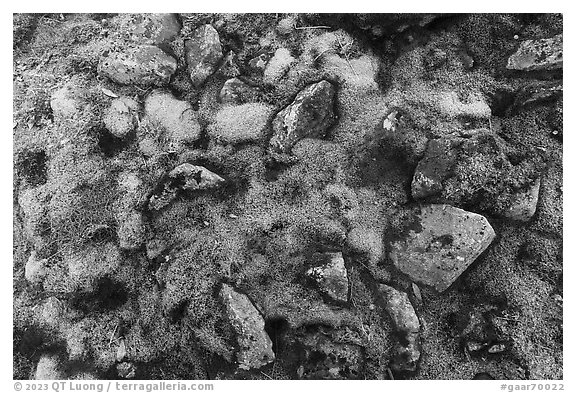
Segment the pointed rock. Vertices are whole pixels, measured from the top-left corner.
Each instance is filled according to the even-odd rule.
[[[435,204],[421,207],[419,215],[404,238],[391,244],[390,256],[395,266],[413,280],[433,287],[440,292],[446,290],[491,243],[495,236],[494,230],[483,216],[447,205]]]
[[[264,329],[265,323],[263,318],[255,307],[246,295],[236,292],[230,285],[223,284],[220,295],[226,310],[227,315],[233,327],[237,334],[237,340],[240,348],[237,357],[239,364],[239,368],[248,370],[261,367],[274,361],[275,357],[272,347],[272,342]]]
[[[186,45],[186,57],[189,71],[192,83],[197,88],[201,86],[209,76],[215,72],[218,64],[223,57],[222,47],[220,41],[218,32],[209,23],[196,29],[192,34]]]
[[[282,153],[289,153],[293,146],[300,140],[304,138],[320,138],[324,137],[328,129],[334,124],[336,117],[334,110],[334,103],[336,88],[329,82],[324,80],[307,87],[298,93],[294,101],[287,107],[278,113],[273,122],[273,130],[274,134],[270,142],[271,148],[276,151]]]
[[[176,197],[178,192],[185,191],[205,190],[215,188],[221,185],[225,180],[218,175],[201,166],[197,166],[189,163],[184,163],[173,169],[168,175],[163,184],[157,192],[151,196],[148,205],[149,209],[154,210],[159,210],[170,204]]]
[[[545,71],[562,69],[563,65],[563,36],[560,34],[551,38],[535,40],[527,40],[522,42],[517,50],[508,60],[507,68],[512,70],[531,71]]]
[[[306,274],[314,280],[315,280],[321,291],[334,300],[341,302],[347,302],[348,298],[348,281],[347,272],[341,251],[337,253],[326,253],[325,255],[329,260],[327,264],[309,269]]]

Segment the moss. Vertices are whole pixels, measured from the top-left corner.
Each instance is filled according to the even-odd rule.
[[[210,136],[222,142],[235,144],[245,142],[260,141],[266,136],[268,125],[271,119],[272,112],[272,108],[268,106],[260,104],[249,104],[234,106],[227,106],[218,111],[215,121],[209,132]]]

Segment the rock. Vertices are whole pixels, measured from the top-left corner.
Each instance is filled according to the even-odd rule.
[[[285,48],[278,48],[275,53],[273,57],[269,60],[264,71],[264,82],[270,84],[274,84],[280,81],[280,80],[286,73],[290,67],[290,65],[296,60],[291,55],[289,50]]]
[[[133,379],[136,375],[136,367],[133,363],[129,362],[123,362],[116,365],[117,373],[120,378],[127,379]]]
[[[255,142],[261,140],[265,137],[269,122],[273,113],[273,107],[259,103],[248,103],[236,106],[226,106],[217,112],[215,121],[208,129],[209,135],[219,141],[233,144],[247,142]]]
[[[65,375],[63,371],[59,360],[56,355],[51,355],[45,354],[41,356],[36,368],[34,379],[37,380],[61,380],[65,379]]]
[[[250,68],[258,72],[264,72],[265,69],[270,57],[267,53],[263,53],[258,56],[250,60],[248,64]]]
[[[413,373],[417,371],[418,364],[421,357],[420,333],[407,333],[403,338],[395,343],[392,353],[392,359],[390,363],[390,368],[394,371],[402,374],[407,373]]]
[[[491,345],[488,349],[488,353],[495,354],[501,353],[507,350],[507,345],[504,343],[498,343]]]
[[[125,339],[124,338],[120,338],[122,339],[119,339],[119,344],[116,355],[116,361],[118,362],[122,362],[126,356],[127,354]]]
[[[532,107],[536,105],[548,104],[562,98],[563,92],[563,86],[561,82],[553,81],[546,81],[542,82],[533,82],[522,87],[516,94],[512,108],[513,112]]]
[[[523,41],[516,52],[508,58],[507,69],[525,71],[543,71],[558,70],[563,68],[563,36],[560,34],[551,38],[545,39]]]
[[[301,362],[300,366],[298,367],[297,374],[300,379],[317,379],[342,380],[359,379],[363,377],[363,370],[365,359],[364,348],[360,345],[360,340],[356,340],[350,332],[343,329],[331,329],[309,326],[308,329],[313,331],[297,338],[295,347],[298,351],[297,355]]]
[[[125,85],[137,85],[146,88],[152,86],[163,86],[167,84],[177,68],[177,63],[175,59],[156,46],[148,45],[141,45],[143,46],[131,47],[118,51],[107,51],[101,56],[98,67],[98,72],[102,75],[109,78],[114,82]]]
[[[139,44],[161,45],[170,43],[179,33],[181,29],[180,23],[176,14],[164,13],[154,13],[152,14],[121,14],[114,19],[115,24],[119,27],[115,28],[128,40]]]
[[[490,244],[495,236],[494,230],[483,216],[447,205],[435,204],[421,207],[415,222],[403,239],[392,243],[390,257],[397,268],[415,281],[434,287],[437,291],[442,292],[448,288]]]
[[[237,78],[231,78],[226,81],[223,86],[220,92],[219,97],[221,102],[227,104],[240,104],[244,102],[244,98],[249,94],[252,89],[244,82]]]
[[[321,291],[337,302],[348,302],[348,281],[347,272],[341,251],[336,253],[326,253],[324,256],[328,259],[328,263],[322,266],[318,266],[310,269],[306,272],[307,276],[308,276],[315,280]]]
[[[328,129],[334,124],[336,117],[334,110],[335,88],[330,82],[323,80],[323,81],[310,85],[298,93],[294,101],[287,107],[278,113],[273,122],[273,136],[270,142],[271,148],[278,152],[285,153],[289,153],[293,146],[300,140],[304,138],[320,138],[324,137]]]
[[[537,179],[536,182],[525,191],[519,193],[514,196],[508,210],[504,211],[504,216],[513,220],[527,222],[533,217],[536,211],[539,197],[540,179]]]
[[[30,283],[34,284],[38,284],[42,282],[47,273],[47,267],[48,259],[39,259],[35,251],[32,252],[25,266],[25,277]]]
[[[201,86],[209,76],[213,74],[223,56],[221,45],[218,32],[210,25],[206,24],[196,29],[192,34],[186,44],[186,57],[189,71],[192,83],[197,88]]]
[[[197,140],[201,134],[201,130],[196,111],[194,111],[190,103],[186,101],[176,99],[171,93],[160,90],[155,90],[145,99],[145,114],[148,119],[161,125],[166,131],[167,137],[174,146],[171,146],[176,150],[184,144],[190,144]]]
[[[116,217],[118,223],[117,234],[120,248],[126,250],[136,250],[141,248],[145,240],[146,229],[145,226],[145,221],[142,213],[138,211],[125,211],[119,214]]]
[[[486,348],[487,344],[476,341],[467,341],[465,345],[468,352],[472,353],[479,352]]]
[[[407,294],[385,284],[381,284],[379,287],[379,291],[384,299],[384,307],[392,320],[395,330],[405,333],[418,333],[420,330],[420,323],[415,311],[409,299]]]
[[[117,224],[117,235],[120,248],[126,250],[136,250],[141,248],[145,240],[146,229],[144,216],[140,210],[141,206],[141,202],[145,197],[146,191],[142,181],[135,172],[125,171],[118,176],[118,188],[119,194],[117,200],[114,204],[114,211]]]
[[[54,92],[51,97],[50,104],[54,117],[58,119],[69,119],[73,118],[80,113],[83,103],[82,105],[81,97],[86,94],[85,90],[71,84],[67,84]]]
[[[288,35],[294,32],[296,25],[296,20],[295,16],[288,16],[288,17],[281,19],[276,27],[276,31],[281,35]]]
[[[169,204],[176,198],[178,193],[184,191],[192,191],[213,189],[221,185],[225,180],[216,174],[201,166],[192,165],[187,162],[176,167],[168,174],[167,178],[159,188],[159,190],[151,196],[147,207],[152,210],[159,210],[165,207]]]
[[[222,76],[230,78],[234,78],[240,75],[241,73],[240,67],[237,63],[237,54],[233,51],[229,51],[224,58],[221,65],[218,69],[218,74]]]
[[[106,111],[103,118],[103,121],[106,127],[111,134],[119,138],[124,138],[135,129],[138,121],[138,114],[140,107],[139,103],[132,99],[127,97],[122,97],[113,100],[110,106]]]
[[[227,315],[233,327],[237,334],[237,339],[239,347],[239,351],[237,355],[237,360],[241,369],[247,370],[262,367],[274,361],[275,357],[272,347],[272,342],[264,329],[265,323],[263,318],[251,302],[246,295],[238,293],[229,285],[223,284],[222,288],[220,292],[220,296],[225,307]]]

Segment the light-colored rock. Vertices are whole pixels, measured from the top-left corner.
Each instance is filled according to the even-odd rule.
[[[508,58],[507,68],[512,70],[531,71],[545,71],[562,69],[563,65],[563,35],[559,34],[551,38],[545,39],[523,41],[516,52]]]
[[[211,25],[207,24],[198,28],[191,34],[190,38],[186,43],[186,57],[191,80],[193,85],[198,88],[203,84],[208,77],[214,73],[218,64],[223,57],[222,48],[220,41],[218,32]]]
[[[37,380],[61,380],[65,379],[65,375],[62,369],[61,363],[56,355],[51,355],[45,354],[41,356],[36,368],[34,379]]]
[[[176,145],[191,143],[197,140],[200,136],[201,130],[196,111],[194,111],[190,103],[186,101],[176,99],[171,93],[161,90],[155,90],[145,99],[145,114],[147,118],[160,124],[166,130],[168,138]]]
[[[231,78],[226,81],[223,86],[220,92],[219,97],[221,102],[227,104],[240,104],[243,102],[243,98],[250,92],[251,88],[244,82],[237,78]]]
[[[278,48],[275,53],[273,57],[269,60],[264,71],[264,82],[270,84],[274,84],[278,82],[286,73],[289,69],[291,64],[295,61],[295,58],[291,55],[289,50],[285,48]]]
[[[86,92],[82,89],[71,84],[67,84],[62,87],[53,93],[50,100],[50,104],[53,114],[56,119],[69,119],[73,118],[79,114],[82,108],[81,96]]]
[[[185,163],[176,167],[169,173],[162,189],[157,193],[151,196],[148,205],[149,209],[154,210],[159,210],[169,205],[176,197],[178,192],[183,191],[192,191],[212,189],[220,186],[225,180],[218,175],[201,166],[197,166],[189,163]]]
[[[419,215],[404,239],[391,243],[390,258],[398,269],[409,276],[413,280],[433,287],[440,292],[446,290],[491,243],[495,236],[494,230],[483,216],[447,205],[435,204],[421,207]]]
[[[379,285],[379,291],[384,300],[384,306],[394,325],[396,331],[407,333],[418,333],[420,330],[420,322],[412,305],[407,294],[392,287],[384,284]]]
[[[504,212],[504,216],[513,220],[525,222],[529,221],[535,214],[539,197],[540,179],[537,179],[534,184],[525,191],[517,194],[513,197],[511,204],[508,209]]]
[[[254,70],[258,72],[264,72],[265,69],[270,57],[266,52],[255,57],[248,62],[249,66]]]
[[[137,85],[142,87],[159,86],[163,86],[167,84],[177,68],[177,63],[175,59],[156,46],[148,45],[133,47],[128,47],[122,50],[107,51],[101,56],[98,67],[98,72],[102,75],[117,83],[125,85]]]
[[[241,369],[255,369],[260,368],[274,361],[275,357],[272,347],[272,342],[264,329],[265,323],[263,318],[255,307],[246,295],[238,293],[229,285],[223,284],[220,294],[221,299],[225,307],[227,315],[233,327],[237,334],[237,340],[240,348],[237,354],[237,360]]]
[[[307,87],[298,93],[294,101],[287,107],[278,113],[273,122],[273,136],[270,142],[271,148],[275,151],[283,153],[289,153],[293,146],[300,140],[304,138],[323,138],[336,119],[334,111],[334,101],[336,89],[330,82],[324,80]]]
[[[136,14],[121,14],[113,19],[113,23],[117,26],[116,30],[120,32],[127,40],[134,43],[156,45],[166,44],[173,40],[180,32],[181,26],[176,14],[164,13],[155,13],[151,14],[141,13]]]
[[[126,137],[131,132],[135,129],[138,121],[138,114],[140,107],[139,103],[132,99],[127,97],[121,97],[113,100],[110,106],[106,111],[103,117],[103,121],[106,127],[111,134],[117,137],[122,138]]]
[[[119,213],[116,217],[118,223],[117,234],[120,248],[126,250],[137,250],[144,244],[146,231],[145,222],[142,212],[132,210]]]
[[[279,34],[283,35],[287,35],[292,33],[295,29],[296,25],[296,20],[295,16],[291,15],[279,21],[277,27],[276,25],[276,30]]]
[[[347,272],[341,251],[336,253],[326,253],[325,256],[328,260],[327,264],[309,269],[306,273],[311,278],[316,281],[321,291],[334,300],[341,302],[347,302],[348,298],[348,279]]]
[[[209,128],[208,132],[210,136],[220,141],[233,144],[238,143],[256,141],[262,140],[266,136],[266,132],[268,125],[273,113],[273,107],[259,103],[248,103],[236,106],[224,106],[216,115],[215,121]]]
[[[47,266],[48,260],[39,258],[34,250],[32,252],[25,266],[25,277],[30,283],[34,284],[38,284],[42,282],[47,273]]]

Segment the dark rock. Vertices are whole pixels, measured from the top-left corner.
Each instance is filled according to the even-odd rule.
[[[207,24],[195,29],[186,44],[186,57],[191,80],[193,85],[198,88],[203,84],[208,77],[214,73],[223,56],[221,45],[218,32],[211,25]]]
[[[237,360],[239,364],[239,368],[248,370],[262,367],[274,361],[275,357],[272,347],[272,342],[264,329],[265,323],[263,318],[246,295],[238,293],[230,285],[223,284],[220,294],[229,319],[233,327],[237,334],[237,339],[239,347],[239,351],[237,355]]]
[[[517,50],[508,60],[507,68],[512,70],[531,71],[546,71],[562,69],[563,65],[563,36],[560,34],[551,38],[535,40],[527,40],[522,42]]]
[[[248,64],[250,68],[251,68],[255,71],[263,73],[269,60],[271,56],[267,53],[263,53],[258,56],[251,59]]]
[[[512,108],[515,111],[526,109],[536,105],[548,104],[562,97],[563,91],[563,86],[561,83],[553,81],[550,82],[546,81],[544,82],[534,82],[524,86],[517,92]]]
[[[138,121],[138,112],[140,107],[139,103],[132,99],[127,97],[122,97],[113,100],[110,106],[106,111],[103,118],[103,121],[106,127],[111,134],[119,138],[124,138],[135,129]]]
[[[175,168],[171,171],[158,192],[152,195],[148,204],[149,209],[154,210],[159,210],[167,206],[176,198],[178,193],[184,191],[192,191],[212,189],[218,187],[224,182],[223,178],[203,167],[194,165],[188,163],[184,163]]]
[[[334,300],[341,302],[347,302],[348,298],[348,281],[347,272],[341,251],[337,253],[327,253],[326,256],[329,260],[327,264],[309,269],[306,274],[314,280],[315,280],[321,291]]]
[[[274,134],[270,142],[271,148],[275,151],[283,153],[289,153],[293,146],[300,140],[304,138],[320,138],[324,137],[328,129],[332,126],[336,119],[334,111],[335,88],[329,81],[321,81],[307,87],[298,93],[294,101],[287,107],[278,113],[273,122],[273,130]]]
[[[100,59],[98,67],[98,72],[102,75],[109,78],[114,82],[125,85],[137,85],[142,87],[159,86],[163,86],[167,84],[177,68],[177,63],[175,59],[167,54],[158,47],[149,45],[143,45],[138,47],[126,48],[125,50],[105,52]]]
[[[396,267],[415,281],[434,287],[437,291],[441,292],[447,289],[490,244],[495,236],[494,230],[483,216],[447,205],[430,205],[421,207],[417,222],[404,238],[391,244],[390,257]]]
[[[392,354],[392,359],[390,365],[392,370],[401,374],[409,373],[413,373],[417,371],[418,364],[421,357],[420,333],[407,333],[402,339],[395,343]]]

